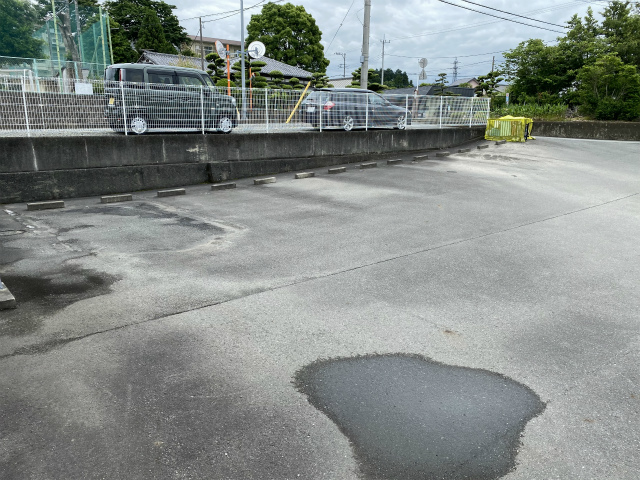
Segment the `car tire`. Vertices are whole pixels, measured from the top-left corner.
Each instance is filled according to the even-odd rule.
[[[230,133],[233,129],[234,126],[233,121],[230,117],[226,116],[223,116],[218,119],[217,126],[217,131],[226,134]]]
[[[343,119],[342,124],[342,128],[346,131],[350,131],[354,128],[355,124],[355,122],[353,116],[349,114],[347,114]]]
[[[407,126],[407,120],[405,115],[401,115],[397,118],[395,128],[399,129],[400,130],[405,130]]]
[[[132,116],[132,117],[129,121],[129,131],[137,135],[141,135],[148,132],[148,125],[147,120],[142,116],[137,114]]]

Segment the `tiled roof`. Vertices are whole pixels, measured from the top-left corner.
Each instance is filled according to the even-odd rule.
[[[225,47],[227,44],[231,45],[238,46],[242,45],[240,41],[224,39],[219,38],[209,37],[203,36],[202,38],[203,42],[210,43],[215,43],[218,39]],[[187,35],[191,40],[195,42],[200,42],[200,35]]]
[[[465,83],[469,83],[473,82],[478,83],[478,80],[475,78],[467,78],[465,79],[461,79],[451,83],[449,86],[454,87],[456,87],[460,85]]]
[[[192,57],[154,52],[145,50],[137,63],[150,63],[158,65],[165,65],[178,66],[178,64],[192,68],[201,69],[201,61],[200,57]],[[266,66],[262,67],[261,73],[268,75],[275,70],[282,72],[285,78],[290,78],[295,77],[301,80],[311,79],[313,74],[298,67],[288,65],[264,56],[258,60],[265,62]],[[208,63],[205,59],[205,70]]]

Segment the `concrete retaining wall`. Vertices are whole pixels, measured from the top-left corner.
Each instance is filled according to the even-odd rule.
[[[640,141],[640,123],[634,122],[574,121],[557,122],[545,121],[534,121],[533,135],[552,137],[607,140],[615,140]]]
[[[361,160],[372,154],[438,149],[456,146],[483,136],[485,127],[392,131],[385,130],[348,132],[336,131],[235,135],[175,135],[0,138],[0,203],[9,203],[102,195],[226,180],[327,166]]]

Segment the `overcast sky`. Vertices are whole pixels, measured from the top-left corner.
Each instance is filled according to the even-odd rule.
[[[476,5],[460,0],[448,0],[446,2],[550,29],[545,30],[498,19],[435,0],[371,0],[370,67],[379,68],[382,62],[382,38],[386,36],[384,67],[407,71],[415,83],[420,72],[418,60],[423,57],[428,59],[427,82],[432,82],[439,72],[446,72],[451,82],[454,58],[458,58],[458,80],[485,74],[491,69],[492,56],[496,56],[496,66],[502,61],[501,51],[513,48],[520,42],[532,38],[539,38],[547,42],[553,42],[564,28],[481,8],[478,4],[557,25],[564,25],[574,14],[585,15],[590,4],[597,15],[608,2],[577,0],[533,0],[526,2],[499,0],[473,0]],[[315,19],[322,33],[322,43],[325,48],[325,55],[331,62],[327,72],[330,77],[343,76],[342,59],[336,52],[346,53],[346,71],[348,76],[359,64],[363,35],[364,0],[289,0],[296,5],[302,5]],[[236,40],[240,40],[240,15],[231,11],[240,9],[240,1],[192,0],[165,0],[177,6],[175,12],[189,34],[198,35],[198,20],[188,18],[215,14],[204,18],[203,36]],[[252,14],[259,13],[266,0],[244,0],[246,26]]]

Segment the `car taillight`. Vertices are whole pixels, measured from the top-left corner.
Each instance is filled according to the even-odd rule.
[[[335,106],[335,103],[331,101],[328,101],[324,104],[323,109],[325,110],[329,110]]]

